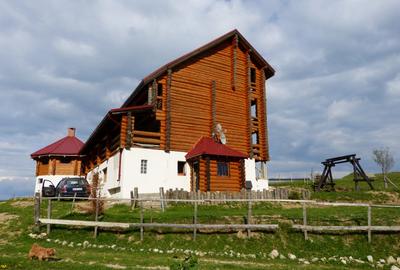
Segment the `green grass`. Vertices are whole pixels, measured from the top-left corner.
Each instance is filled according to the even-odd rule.
[[[274,248],[283,254],[294,253],[298,257],[310,260],[314,257],[349,256],[364,259],[370,254],[377,258],[385,258],[390,255],[400,257],[400,243],[396,234],[373,234],[373,241],[370,245],[365,234],[310,234],[310,240],[305,241],[302,233],[291,230],[291,224],[302,224],[302,208],[295,205],[268,203],[260,203],[253,206],[254,222],[278,223],[281,229],[274,233],[255,232],[251,238],[241,238],[235,233],[221,233],[199,232],[196,241],[192,241],[192,232],[183,230],[145,230],[144,242],[140,242],[140,232],[136,229],[121,231],[100,231],[98,238],[93,238],[93,229],[81,228],[68,228],[61,226],[52,226],[49,243],[44,239],[32,239],[27,235],[33,230],[32,217],[33,210],[32,201],[26,200],[9,201],[0,203],[0,213],[17,217],[0,223],[0,269],[74,269],[111,269],[110,264],[133,269],[146,269],[146,267],[172,267],[172,269],[183,269],[184,265],[194,264],[195,269],[301,269],[307,267],[307,269],[372,269],[368,264],[356,264],[344,265],[337,262],[304,264],[294,261],[277,259],[269,260],[267,255]],[[308,210],[308,223],[312,225],[367,225],[366,207],[315,207]],[[199,205],[199,222],[216,223],[243,222],[247,212],[247,205],[238,203],[226,205]],[[166,212],[146,209],[144,217],[146,221],[188,223],[192,222],[193,207],[189,205],[170,205]],[[101,216],[101,221],[139,222],[139,211],[122,204],[115,204]],[[34,241],[44,246],[56,248],[58,257],[63,260],[44,262],[27,260],[27,254]],[[400,225],[400,209],[372,208],[373,224]],[[93,216],[71,212],[71,202],[65,201],[55,202],[53,204],[53,217],[60,218],[93,220]],[[109,246],[116,245],[116,249],[92,247],[86,248],[76,246],[85,241],[98,245]],[[189,257],[183,250],[207,252],[204,256],[196,255]],[[255,256],[255,258],[230,256],[231,252]],[[61,241],[73,242],[75,247],[62,246]],[[46,202],[42,204],[42,216],[46,216]],[[164,253],[154,252],[154,249],[162,250]],[[173,249],[172,254],[165,253]]]

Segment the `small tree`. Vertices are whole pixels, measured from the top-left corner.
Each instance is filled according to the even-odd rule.
[[[394,159],[388,148],[384,148],[378,149],[373,150],[373,158],[376,163],[381,167],[382,175],[383,173],[384,184],[385,190],[388,186],[388,183],[386,175],[394,165]]]

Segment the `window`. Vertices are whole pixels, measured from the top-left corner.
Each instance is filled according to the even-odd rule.
[[[46,165],[49,163],[49,159],[48,158],[44,158],[46,159],[41,160],[41,164]]]
[[[254,68],[250,68],[250,77],[251,83],[256,83],[256,69]]]
[[[258,132],[254,132],[253,134],[252,132],[252,142],[253,146],[255,144],[259,144],[259,139]]]
[[[220,176],[229,176],[229,166],[228,162],[217,162],[217,175]]]
[[[257,118],[257,99],[255,99],[251,101],[251,115],[253,118]]]
[[[160,83],[158,83],[157,88],[157,96],[161,97],[163,92],[163,85]]]
[[[141,164],[140,173],[143,174],[147,174],[147,160],[141,160]]]
[[[62,157],[60,160],[61,163],[67,164],[71,162],[71,158],[67,157]]]
[[[185,164],[187,163],[183,161],[178,161],[177,165],[177,169],[178,175],[184,175],[182,176],[186,175]]]

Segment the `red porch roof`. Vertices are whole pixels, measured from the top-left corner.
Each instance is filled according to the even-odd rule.
[[[33,158],[41,156],[47,156],[51,155],[64,156],[64,155],[69,156],[78,156],[81,149],[84,144],[84,143],[73,134],[74,135],[70,134],[69,135],[43,148],[31,154],[32,159]]]
[[[206,155],[221,156],[232,157],[243,158],[247,158],[248,156],[227,146],[226,145],[215,142],[212,138],[206,137],[201,137],[197,143],[194,146],[185,156],[187,160],[197,156]]]

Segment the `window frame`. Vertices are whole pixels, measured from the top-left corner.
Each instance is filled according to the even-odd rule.
[[[147,174],[148,168],[148,160],[146,159],[141,159],[140,166],[140,174]]]
[[[220,177],[229,177],[230,175],[230,165],[228,161],[217,161],[217,176]]]
[[[184,161],[177,161],[177,175],[180,176],[186,176],[186,162]],[[180,171],[180,165],[183,167],[181,167],[182,171],[181,173]]]

